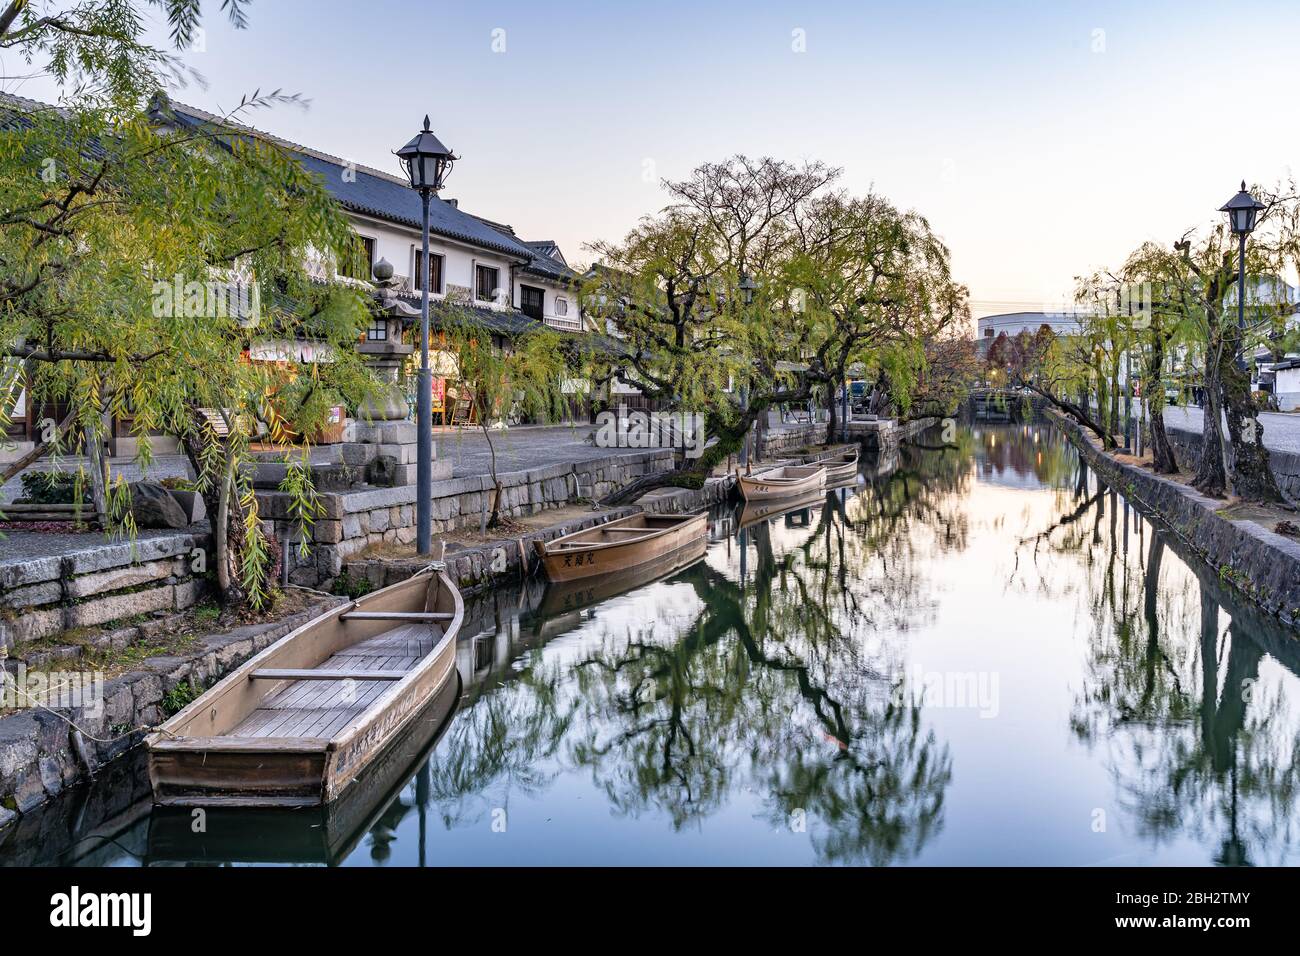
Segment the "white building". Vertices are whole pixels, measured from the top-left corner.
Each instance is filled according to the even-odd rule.
[[[978,341],[986,348],[988,343],[1004,332],[1011,338],[1024,331],[1032,335],[1045,325],[1058,335],[1074,334],[1079,331],[1081,314],[1071,311],[1043,312],[1022,312],[995,314],[982,317],[977,320],[977,329]]]
[[[540,322],[562,332],[578,333],[586,329],[578,295],[579,278],[553,240],[524,240],[510,226],[463,211],[455,199],[432,198],[430,208],[431,322],[437,329],[442,303],[474,308],[483,324],[505,338]],[[370,282],[374,265],[384,259],[393,266],[397,298],[416,311],[420,307],[421,199],[402,176],[358,164],[218,117],[199,109],[159,99],[149,113],[161,127],[182,129],[215,123],[264,140],[286,150],[318,177],[347,213],[365,249],[364,261],[353,271],[352,280]],[[15,460],[34,447],[42,419],[63,417],[63,407],[35,408],[20,394],[7,435],[0,435],[0,462]],[[136,448],[128,429],[113,421],[110,432],[110,455],[134,455]],[[377,317],[366,337],[375,342],[387,339],[390,323]],[[176,452],[175,440],[159,435],[153,441],[155,452]],[[324,281],[333,272],[323,261],[308,265]],[[286,343],[268,342],[263,347],[271,352],[286,347]],[[25,110],[42,105],[9,97]]]
[[[531,241],[518,237],[511,226],[462,211],[457,200],[433,197],[430,207],[430,245],[431,299],[452,302],[499,314],[503,329],[526,327],[525,317],[565,331],[580,331],[584,328],[577,296],[577,276],[554,241]],[[365,248],[369,268],[382,259],[392,264],[401,289],[415,298],[420,289],[421,261],[421,199],[403,176],[365,166],[259,131],[250,132],[292,153],[314,174],[348,213]],[[169,107],[180,125],[220,123],[220,118],[191,107],[173,103]],[[371,273],[366,269],[354,279],[369,280]],[[155,111],[160,121],[168,119],[164,110]]]

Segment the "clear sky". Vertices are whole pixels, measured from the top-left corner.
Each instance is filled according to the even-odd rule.
[[[976,314],[1037,308],[1066,300],[1075,275],[1119,261],[1148,237],[1168,242],[1187,228],[1212,222],[1241,179],[1269,183],[1290,175],[1300,146],[1296,85],[1300,22],[1294,2],[924,2],[723,2],[664,0],[426,3],[404,0],[252,0],[248,30],[229,29],[215,0],[207,0],[205,49],[184,54],[209,84],[180,91],[178,99],[216,111],[232,107],[243,93],[280,87],[311,99],[309,110],[283,107],[253,115],[253,125],[358,162],[398,171],[390,152],[413,135],[427,111],[440,138],[463,156],[443,193],[474,213],[510,223],[527,239],[558,239],[571,262],[588,262],[585,242],[620,236],[642,215],[665,204],[657,179],[683,177],[695,164],[737,153],[819,159],[844,169],[843,184],[859,192],[874,187],[900,205],[922,211],[950,244],[958,277],[970,286]],[[7,91],[48,99],[47,84],[5,82]]]

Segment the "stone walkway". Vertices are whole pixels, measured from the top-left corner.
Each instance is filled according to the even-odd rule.
[[[551,464],[583,461],[616,455],[622,450],[601,448],[585,440],[595,432],[594,426],[582,424],[555,426],[516,426],[508,430],[492,432],[492,443],[496,450],[498,471],[505,472],[531,469]],[[487,440],[480,429],[438,429],[435,436],[438,459],[452,461],[453,478],[489,474],[492,453]],[[133,482],[145,477],[156,481],[168,477],[190,477],[191,473],[187,457],[178,455],[155,456],[146,472],[132,459],[114,459],[111,464],[112,471]],[[22,495],[21,479],[16,475],[0,489],[0,501],[12,501]],[[57,466],[62,470],[75,470],[83,461],[76,457],[64,457]],[[33,469],[49,470],[51,463],[47,460],[34,465]],[[639,449],[624,449],[631,454]],[[328,446],[321,446],[320,451],[324,453]]]
[[[1263,412],[1258,415],[1263,428],[1264,442],[1269,449],[1300,455],[1300,415],[1284,413]],[[1203,428],[1203,412],[1200,407],[1191,407],[1166,408],[1164,414],[1166,426],[1199,434]]]

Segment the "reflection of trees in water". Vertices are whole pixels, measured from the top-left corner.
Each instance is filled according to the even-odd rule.
[[[1089,493],[1085,479],[1066,518],[1034,542],[1041,580],[1080,580],[1090,624],[1086,678],[1076,698],[1071,718],[1073,734],[1089,748],[1104,747],[1122,808],[1141,834],[1159,845],[1182,837],[1214,846],[1214,862],[1232,864],[1285,861],[1297,837],[1294,804],[1300,782],[1300,731],[1282,685],[1260,683],[1261,638],[1285,647],[1294,637],[1247,607],[1232,606],[1230,627],[1220,630],[1218,601],[1227,599],[1215,581],[1199,578],[1170,551],[1166,533],[1155,531],[1110,490]]]
[[[819,860],[883,863],[914,856],[942,824],[943,796],[952,774],[948,750],[923,726],[918,708],[891,703],[894,651],[878,634],[880,624],[900,629],[932,612],[933,602],[919,567],[925,554],[964,548],[967,531],[958,499],[970,481],[969,459],[961,453],[903,450],[896,473],[875,479],[848,501],[837,491],[812,508],[812,526],[786,538],[764,520],[742,532],[753,566],[742,584],[702,562],[674,576],[672,586],[693,588],[692,609],[683,620],[679,601],[656,609],[656,618],[591,641],[580,660],[544,671],[543,652],[535,651],[464,709],[432,760],[430,793],[449,825],[476,818],[508,792],[544,790],[563,764],[584,769],[617,815],[663,814],[675,829],[699,825],[748,790],[773,828],[799,829],[802,820]]]
[[[761,548],[754,590],[748,592],[702,563],[682,575],[709,605],[680,638],[662,643],[647,635],[623,645],[607,644],[580,664],[582,701],[599,719],[582,722],[584,730],[570,748],[576,764],[589,768],[618,813],[637,815],[650,809],[668,816],[675,828],[698,823],[719,809],[742,781],[758,795],[774,828],[797,826],[801,810],[818,857],[825,861],[860,860],[881,863],[914,854],[940,824],[943,792],[951,777],[949,754],[922,727],[917,709],[891,706],[888,682],[864,663],[837,658],[835,680],[827,680],[828,640],[844,641],[840,634],[814,616],[809,630],[795,634],[771,627],[781,616],[772,605],[771,595],[798,593],[772,586],[798,570],[784,569]]]
[[[1026,424],[1025,425],[982,427],[971,433],[977,467],[985,474],[1010,472],[1022,478],[1033,477],[1038,484],[1047,487],[1060,487],[1075,471],[1077,456],[1072,446],[1058,430],[1048,425]]]
[[[506,678],[481,684],[475,696],[463,704],[429,763],[429,797],[438,804],[447,828],[476,821],[492,806],[505,806],[511,792],[542,793],[558,773],[553,764],[574,717],[574,703],[563,698],[561,669],[544,663],[541,652],[533,651],[528,664]]]

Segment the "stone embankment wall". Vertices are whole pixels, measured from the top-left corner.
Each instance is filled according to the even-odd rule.
[[[1270,465],[1280,490],[1292,501],[1300,501],[1300,455],[1293,453],[1269,448]],[[1202,433],[1167,424],[1167,434],[1179,460],[1185,467],[1194,468],[1195,462],[1199,459],[1202,442]]]
[[[313,525],[311,555],[306,563],[298,563],[297,553],[292,554],[289,578],[292,583],[328,589],[350,558],[372,544],[413,544],[416,535],[415,514],[416,489],[413,485],[320,495],[323,512]],[[501,510],[504,515],[518,517],[533,515],[585,498],[597,499],[645,474],[671,469],[674,452],[666,449],[573,463],[558,464],[529,470],[499,473],[502,490]],[[432,511],[434,533],[465,528],[477,528],[490,511],[494,492],[490,475],[434,481]],[[294,540],[299,531],[288,518],[289,496],[278,492],[258,493],[262,516],[274,522],[276,535]]]
[[[1221,513],[1225,502],[1199,494],[1195,489],[1138,467],[1120,463],[1104,452],[1079,425],[1056,412],[1048,411],[1045,415],[1056,424],[1107,484],[1118,490],[1135,503],[1154,514],[1237,593],[1290,625],[1300,624],[1300,541],[1274,532],[1250,520],[1235,520]]]
[[[79,628],[87,628],[150,614],[183,610],[200,601],[209,587],[201,574],[206,568],[207,534],[177,533],[143,535],[135,541],[105,542],[70,552],[5,558],[0,563],[0,649],[8,653],[20,652],[24,644]],[[59,536],[49,536],[57,544]]]
[[[464,595],[472,595],[503,583],[518,582],[537,571],[538,563],[533,542],[550,540],[610,520],[643,511],[655,513],[681,513],[715,505],[728,499],[734,485],[734,477],[726,476],[709,480],[701,490],[662,489],[645,494],[632,506],[594,511],[588,516],[479,547],[447,551],[446,560],[449,573]],[[349,578],[366,580],[375,589],[403,581],[428,564],[428,559],[389,560],[378,559],[355,559],[344,564]]]
[[[0,718],[0,829],[41,804],[141,742],[145,730],[165,720],[165,697],[184,682],[203,689],[284,635],[346,599],[323,595],[308,608],[277,622],[240,627],[228,632],[199,639],[193,649],[181,653],[144,659],[133,671],[102,681],[102,694],[92,694],[80,706],[60,708],[57,712],[40,708],[28,708]]]

